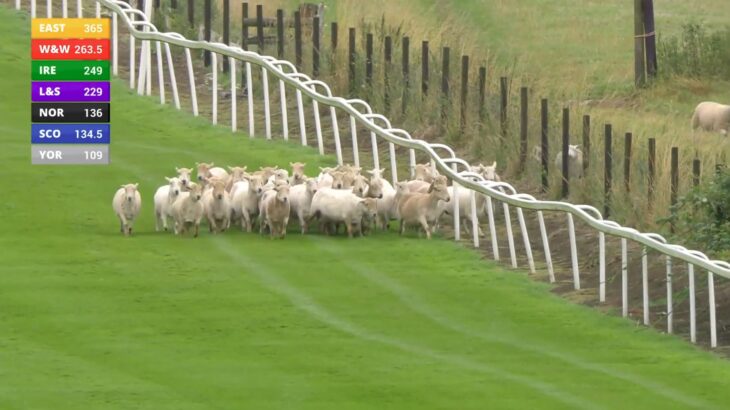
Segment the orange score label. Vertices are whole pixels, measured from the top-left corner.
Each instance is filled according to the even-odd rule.
[[[84,39],[56,40],[34,39],[31,41],[32,55],[32,60],[109,60],[110,56],[110,40],[106,39]]]
[[[32,27],[31,39],[110,39],[110,24],[108,18],[34,18],[31,23]]]

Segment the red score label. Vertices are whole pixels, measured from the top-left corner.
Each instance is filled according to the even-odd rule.
[[[109,60],[110,56],[110,39],[68,39],[64,40],[58,39],[32,39],[32,59],[37,60]]]

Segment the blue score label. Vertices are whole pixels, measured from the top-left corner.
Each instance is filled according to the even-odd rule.
[[[32,144],[108,144],[110,141],[110,124],[32,124],[32,136],[31,140]]]

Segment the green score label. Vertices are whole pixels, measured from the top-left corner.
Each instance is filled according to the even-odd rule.
[[[32,81],[53,80],[84,81],[108,81],[110,78],[110,65],[109,61],[75,61],[71,60],[67,61],[40,60],[32,61]]]

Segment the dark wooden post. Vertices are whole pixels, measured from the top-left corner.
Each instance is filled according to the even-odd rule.
[[[332,76],[336,72],[337,60],[336,56],[337,56],[336,52],[338,43],[338,26],[337,22],[331,22],[331,60],[330,73]]]
[[[284,13],[282,9],[277,9],[277,41],[278,45],[277,50],[277,54],[280,59],[284,59],[285,50],[284,46],[285,42],[284,31]]]
[[[632,145],[632,133],[628,132],[625,134],[624,151],[624,188],[626,192],[630,192],[631,188],[630,185],[631,167]]]
[[[384,44],[384,58],[385,62],[383,75],[384,75],[383,87],[384,105],[386,113],[390,113],[390,73],[392,62],[392,40],[391,36],[386,36]]]
[[[501,136],[503,140],[506,136],[507,132],[507,115],[508,93],[508,81],[507,77],[500,77],[500,122]]]
[[[428,95],[429,81],[429,49],[428,41],[422,41],[422,50],[421,63],[422,69],[421,82],[422,98],[424,98]]]
[[[154,4],[153,4],[155,9],[159,9],[160,5],[160,0],[154,0]]]
[[[648,143],[648,184],[647,201],[647,205],[650,212],[653,208],[653,202],[655,189],[656,173],[656,142],[655,138],[649,138]]]
[[[402,42],[402,74],[403,80],[402,103],[402,114],[405,115],[407,111],[407,106],[410,94],[410,74],[409,61],[410,37],[403,37]]]
[[[442,93],[441,108],[441,117],[443,122],[446,122],[448,118],[449,107],[450,103],[449,99],[450,95],[450,86],[449,82],[450,72],[450,47],[442,47],[442,74],[441,89]]]
[[[223,43],[230,46],[230,0],[223,0]],[[229,73],[229,58],[225,56],[222,56],[223,62],[223,68],[224,72]]]
[[[605,137],[604,144],[605,147],[604,154],[604,218],[609,218],[611,208],[612,176],[612,128],[611,124],[605,124],[604,139]]]
[[[678,176],[678,147],[671,147],[671,188],[670,199],[671,213],[674,217],[674,207],[677,202],[679,181]],[[675,232],[675,223],[672,217],[670,227],[671,234]]]
[[[187,3],[187,7],[188,21],[191,28],[194,28],[194,0],[188,0]]]
[[[481,127],[484,122],[485,117],[486,113],[486,67],[482,66],[479,69],[478,89],[479,95],[479,123]]]
[[[468,103],[468,90],[469,68],[469,56],[465,55],[462,56],[461,79],[460,117],[460,128],[462,133],[465,131],[467,119]]]
[[[248,25],[245,23],[249,16],[248,3],[243,1],[242,6],[242,19],[241,34],[242,38],[241,43],[243,50],[248,50]]]
[[[210,0],[204,0],[204,37],[205,41],[210,41],[211,37],[212,1]],[[204,63],[205,67],[210,66],[211,62],[211,56],[210,51],[206,50],[204,53]]]
[[[177,7],[177,0],[171,0],[171,7],[172,9],[176,9]]]
[[[654,7],[653,0],[643,0],[644,29],[645,33],[645,44],[647,73],[649,78],[654,78],[657,74],[656,33],[655,35]]]
[[[373,33],[367,33],[366,36],[366,83],[369,92],[372,86],[373,72]]]
[[[256,5],[256,14],[257,36],[258,52],[263,55],[264,49],[264,34],[263,29],[264,31],[263,22],[263,5]]]
[[[701,175],[701,162],[698,158],[694,158],[696,159],[693,159],[693,187],[697,187],[700,183]]]
[[[584,115],[582,123],[583,126],[582,131],[582,146],[584,155],[583,156],[583,162],[584,176],[589,165],[590,159],[590,115]]]
[[[351,27],[349,30],[349,51],[348,55],[349,61],[349,67],[348,74],[349,83],[350,95],[354,97],[356,88],[355,82],[356,68],[356,37],[355,28]]]
[[[635,40],[634,38],[635,70],[635,84],[638,88],[645,84],[645,70],[644,39],[644,24],[642,0],[634,0],[634,32]]]
[[[549,187],[548,174],[548,156],[549,152],[548,139],[548,131],[549,127],[548,120],[548,100],[544,98],[541,101],[541,166],[542,170],[541,174],[542,190],[543,194],[547,192]]]
[[[313,42],[312,54],[313,76],[318,78],[320,71],[320,26],[319,17],[315,16],[313,19],[313,34],[312,38]]]
[[[563,108],[562,125],[562,194],[562,198],[567,198],[569,195],[569,183],[570,179],[569,168],[570,163],[569,152],[569,144],[570,140],[569,129],[570,125],[569,118],[569,108]]]
[[[528,139],[528,91],[527,87],[520,87],[520,135],[519,158],[519,173],[524,172],[526,164],[528,144],[527,137]]]
[[[301,19],[301,15],[299,11],[295,11],[294,14],[295,45],[295,62],[297,69],[301,70],[303,64],[302,55],[302,34]]]

